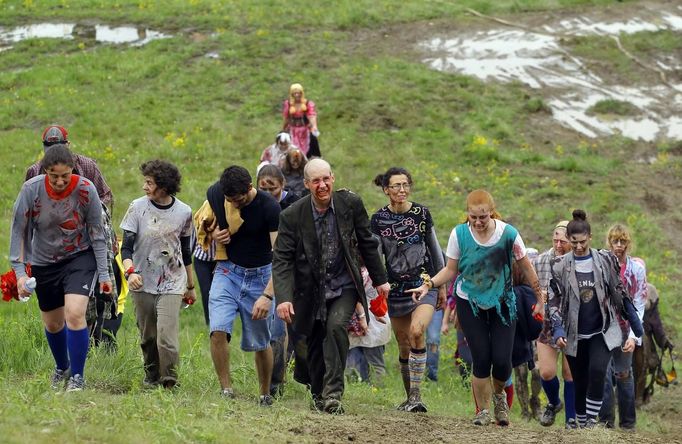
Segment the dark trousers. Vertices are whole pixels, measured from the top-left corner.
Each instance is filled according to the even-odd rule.
[[[607,367],[612,354],[608,349],[601,334],[598,334],[588,339],[579,340],[576,357],[566,355],[574,382],[575,392],[576,415],[586,415],[586,398],[596,401],[602,401],[604,393],[604,387]]]
[[[512,374],[512,355],[516,321],[511,321],[508,326],[503,323],[495,308],[485,310],[479,309],[476,317],[468,301],[458,297],[456,305],[457,315],[471,352],[473,364],[473,375],[478,378],[488,378],[491,374],[491,366],[493,378],[499,381],[507,381]],[[509,311],[506,304],[502,304],[502,314],[509,319]]]
[[[216,266],[216,261],[204,261],[195,257],[193,262],[195,271],[198,281],[199,287],[201,294],[202,305],[206,324],[209,325],[209,317],[208,304],[209,294],[213,278],[213,272]]]
[[[309,370],[311,383],[311,392],[314,397],[324,399],[333,398],[341,400],[344,389],[344,372],[349,346],[347,326],[354,311],[358,297],[356,289],[344,290],[340,296],[327,301],[327,320],[315,320],[313,326],[311,334],[307,337],[307,362]]]
[[[635,385],[632,368],[633,353],[624,353],[618,348],[612,352],[612,358],[609,363],[607,370],[605,381],[605,388],[603,402],[600,412],[600,420],[612,428],[615,426],[615,416],[614,385],[616,390],[619,418],[619,427],[626,429],[634,429],[636,422],[635,393]]]

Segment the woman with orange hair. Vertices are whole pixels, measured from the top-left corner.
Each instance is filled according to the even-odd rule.
[[[512,262],[516,262],[533,290],[537,300],[532,316],[542,315],[544,308],[544,295],[540,287],[537,276],[526,254],[526,248],[517,230],[501,220],[492,196],[486,190],[476,190],[467,195],[467,220],[452,230],[446,252],[447,266],[416,289],[409,290],[418,301],[432,288],[438,287],[456,278],[457,315],[471,350],[473,361],[472,386],[477,413],[473,421],[475,425],[489,425],[492,421],[489,409],[492,397],[494,404],[494,418],[498,425],[505,426],[509,424],[509,407],[506,400],[505,385],[512,372],[512,351],[517,316],[515,298],[512,288]],[[490,379],[492,373],[492,386]]]
[[[291,137],[293,145],[299,147],[306,156],[320,156],[319,147],[316,152],[309,153],[311,146],[311,134],[315,139],[319,134],[317,123],[317,113],[315,103],[311,100],[306,99],[303,88],[300,84],[296,83],[290,86],[288,99],[284,101],[282,109],[283,123],[282,131],[288,131]]]

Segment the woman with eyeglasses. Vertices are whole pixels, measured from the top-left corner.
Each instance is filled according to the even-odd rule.
[[[531,316],[540,316],[544,310],[544,295],[540,287],[537,276],[527,256],[524,242],[515,228],[501,220],[492,196],[486,190],[475,190],[467,196],[467,220],[452,230],[446,252],[447,264],[439,273],[429,279],[428,276],[420,286],[409,290],[418,301],[427,296],[430,290],[446,283],[457,277],[455,288],[457,316],[470,348],[473,362],[472,386],[477,413],[473,421],[474,425],[485,426],[493,422],[489,412],[491,397],[494,402],[494,418],[498,425],[505,426],[509,424],[509,408],[504,387],[512,372],[512,355],[517,315],[516,310],[516,297],[512,288],[512,264],[515,260],[537,299]]]
[[[426,407],[421,399],[420,386],[424,375],[427,357],[425,331],[433,316],[434,310],[442,306],[445,299],[445,289],[432,288],[421,300],[414,299],[406,290],[422,284],[423,276],[433,275],[443,267],[443,258],[441,249],[438,243],[431,215],[427,207],[409,200],[412,184],[412,178],[409,172],[403,168],[392,167],[386,173],[378,175],[374,180],[375,185],[380,186],[389,200],[389,204],[375,212],[371,219],[371,230],[380,240],[380,250],[384,257],[391,290],[388,297],[388,312],[399,347],[399,358],[402,377],[407,398],[397,409],[412,412],[427,412]]]
[[[622,312],[624,300],[627,296],[618,275],[616,259],[610,251],[591,249],[591,228],[583,210],[573,210],[573,219],[567,224],[567,235],[571,243],[573,250],[554,263],[551,270],[552,276],[549,289],[549,310],[555,343],[566,355],[574,381],[576,418],[580,428],[594,428],[598,423],[598,417],[603,400],[606,371],[614,349],[623,346],[623,351],[628,352],[634,350],[634,343],[628,337],[629,329],[620,324],[618,314]]]
[[[548,403],[539,419],[541,425],[548,427],[554,424],[556,415],[565,408],[565,429],[573,429],[577,428],[575,416],[573,380],[565,354],[562,358],[562,375],[564,382],[564,403],[559,396],[560,382],[557,376],[557,359],[561,351],[552,339],[552,329],[549,320],[549,316],[545,316],[543,328],[537,340],[538,365],[543,389],[548,399]],[[560,221],[554,228],[552,235],[553,247],[538,256],[532,261],[539,279],[541,287],[544,291],[548,290],[551,277],[551,264],[558,258],[571,251],[571,245],[566,233],[567,221]]]

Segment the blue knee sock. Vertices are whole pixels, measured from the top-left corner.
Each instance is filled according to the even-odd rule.
[[[565,411],[565,415],[566,421],[571,418],[575,418],[576,414],[575,407],[575,396],[574,385],[573,381],[564,381],[564,393]]]
[[[81,330],[72,330],[67,327],[67,343],[69,355],[71,362],[71,371],[73,375],[78,374],[83,375],[84,368],[89,344],[89,336],[87,327]]]
[[[46,328],[45,332],[46,338],[56,363],[57,369],[65,370],[69,368],[69,359],[67,347],[67,330],[65,326],[58,333],[50,333]]]
[[[549,403],[555,406],[559,405],[561,402],[559,395],[560,382],[557,376],[552,379],[547,381],[543,379],[541,382]]]

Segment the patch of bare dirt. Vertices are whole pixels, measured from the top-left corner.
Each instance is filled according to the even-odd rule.
[[[412,414],[396,412],[383,412],[376,415],[358,415],[348,414],[340,416],[310,415],[310,423],[300,424],[290,429],[299,439],[322,443],[415,443],[474,443],[481,442],[498,444],[543,442],[560,444],[567,443],[608,443],[612,442],[627,443],[664,443],[675,442],[679,434],[679,429],[662,430],[660,435],[628,434],[615,430],[567,431],[558,427],[542,428],[538,425],[530,426],[523,422],[513,423],[508,427],[504,428],[493,425],[486,427],[473,426],[469,419],[427,414]],[[651,403],[649,409],[657,408]]]

